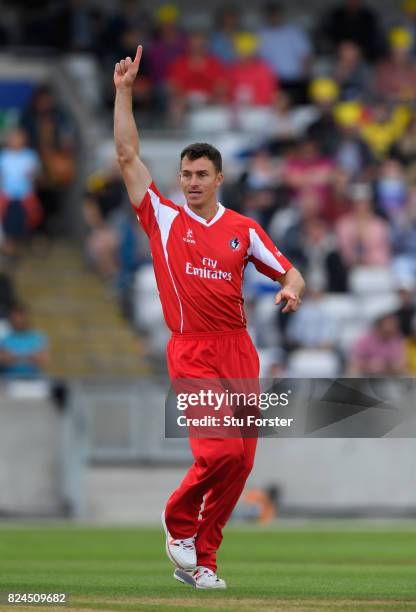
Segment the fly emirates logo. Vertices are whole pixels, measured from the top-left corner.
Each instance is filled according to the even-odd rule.
[[[232,272],[227,272],[217,268],[218,261],[203,256],[202,261],[202,267],[196,267],[191,263],[186,261],[185,267],[185,271],[187,275],[196,276],[206,279],[215,280],[221,280],[232,281]]]

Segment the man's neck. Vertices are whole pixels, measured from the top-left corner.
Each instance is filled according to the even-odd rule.
[[[209,221],[213,219],[217,213],[219,209],[219,205],[216,201],[215,203],[211,203],[204,205],[196,207],[188,203],[187,204],[190,210],[194,213],[207,221]]]

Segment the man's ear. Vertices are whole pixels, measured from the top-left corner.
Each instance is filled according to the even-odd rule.
[[[221,172],[220,171],[217,175],[216,180],[216,186],[218,187],[223,183],[224,179],[224,174]]]

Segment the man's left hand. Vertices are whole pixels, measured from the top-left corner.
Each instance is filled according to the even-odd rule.
[[[289,288],[286,287],[277,293],[275,299],[275,304],[279,305],[283,302],[287,302],[281,312],[284,313],[293,312],[297,311],[302,301],[297,293]]]

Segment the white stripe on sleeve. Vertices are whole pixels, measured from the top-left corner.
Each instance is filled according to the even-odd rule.
[[[266,247],[264,243],[258,235],[254,228],[249,228],[250,241],[250,245],[248,250],[248,254],[252,256],[264,264],[275,270],[280,274],[284,274],[285,270],[270,250]]]
[[[178,211],[161,203],[159,196],[149,188],[149,192],[157,223],[159,227],[161,235],[161,240],[169,274],[176,294],[178,299],[181,319],[181,324],[180,331],[183,332],[183,311],[181,301],[173,277],[169,264],[167,249],[167,243],[171,227],[174,220],[179,213]]]

